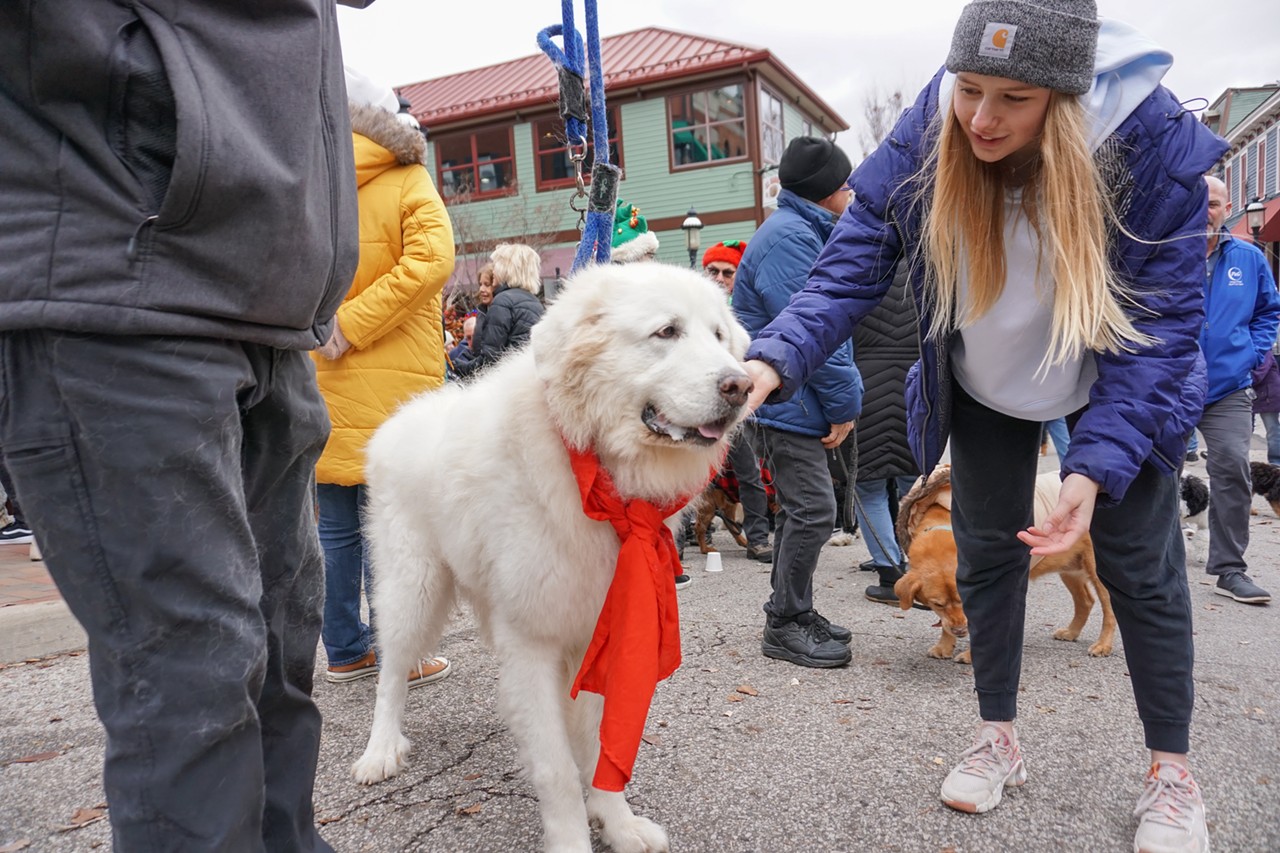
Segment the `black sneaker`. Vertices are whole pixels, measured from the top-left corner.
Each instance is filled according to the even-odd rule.
[[[746,555],[748,559],[754,560],[765,563],[772,563],[773,553],[771,546],[767,542],[759,546],[749,545],[746,550]]]
[[[690,585],[692,581],[691,577],[686,574],[682,573],[675,577],[675,588],[678,590],[682,589]]]
[[[819,636],[823,635],[845,645],[850,644],[852,637],[852,632],[845,627],[832,623],[815,610],[812,611],[813,620],[816,626],[815,633]]]
[[[33,535],[31,530],[14,522],[0,530],[0,544],[30,544],[33,540]]]
[[[762,646],[764,656],[814,668],[831,668],[846,665],[851,659],[851,652],[848,647],[822,634],[815,621],[806,625],[790,620],[780,623],[769,616],[764,627]]]
[[[1189,450],[1185,455],[1185,462],[1194,463],[1199,461],[1199,456],[1196,450]]]
[[[880,567],[872,560],[868,560],[859,564],[858,567],[859,571],[874,572]]]
[[[1239,602],[1253,604],[1268,604],[1271,600],[1271,595],[1252,581],[1246,573],[1238,571],[1224,574],[1219,577],[1214,591],[1218,594],[1229,597]]]

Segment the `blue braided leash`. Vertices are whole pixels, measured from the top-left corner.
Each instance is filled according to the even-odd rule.
[[[590,77],[590,110],[589,119],[594,155],[590,189],[582,235],[572,266],[573,273],[591,263],[606,264],[610,262],[613,223],[620,169],[609,162],[608,128],[596,0],[584,0],[587,35],[585,46]],[[574,0],[562,0],[562,26],[553,25],[539,32],[537,39],[539,46],[556,67],[560,77],[561,114],[565,122],[565,132],[571,155],[575,144],[586,147],[587,118],[581,96],[584,40],[574,27]],[[551,39],[558,34],[566,47],[562,51]]]

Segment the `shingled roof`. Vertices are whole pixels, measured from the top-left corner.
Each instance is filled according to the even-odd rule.
[[[840,131],[849,127],[839,115],[765,48],[748,46],[656,27],[650,27],[601,39],[601,53],[605,70],[605,87],[610,92],[629,90],[695,75],[703,76],[756,63],[765,63],[775,75],[812,101],[814,110]],[[398,87],[398,92],[409,101],[412,114],[426,127],[449,124],[551,104],[558,100],[558,79],[553,65],[540,53],[510,61]]]

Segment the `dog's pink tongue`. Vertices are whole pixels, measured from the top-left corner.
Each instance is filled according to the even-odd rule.
[[[712,424],[699,426],[698,431],[703,437],[714,440],[720,439],[724,433],[723,427]]]

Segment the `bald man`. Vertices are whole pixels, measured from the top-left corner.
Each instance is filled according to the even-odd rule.
[[[1208,449],[1207,466],[1211,495],[1209,514],[1210,543],[1206,571],[1217,578],[1215,592],[1245,604],[1268,605],[1272,596],[1249,578],[1244,555],[1248,545],[1250,509],[1252,500],[1249,465],[1253,396],[1251,371],[1261,363],[1274,342],[1280,320],[1280,295],[1263,253],[1250,242],[1232,237],[1223,226],[1231,208],[1226,186],[1218,178],[1206,177],[1208,193],[1207,218],[1208,234],[1205,291],[1205,318],[1199,342],[1207,364],[1208,388],[1204,412],[1198,427]]]

